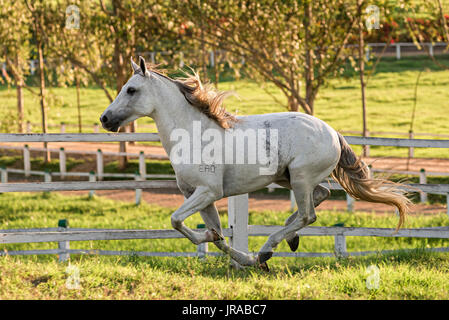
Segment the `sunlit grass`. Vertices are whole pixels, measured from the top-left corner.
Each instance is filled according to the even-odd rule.
[[[163,258],[128,256],[116,257],[71,255],[70,264],[79,268],[81,289],[67,290],[65,283],[68,276],[66,272],[67,263],[58,263],[55,255],[42,256],[0,257],[0,299],[64,299],[68,298],[97,299],[347,299],[447,299],[449,282],[449,257],[447,253],[426,253],[422,248],[448,246],[448,241],[440,239],[347,237],[348,251],[355,251],[418,248],[411,252],[398,251],[393,254],[340,259],[330,258],[271,258],[270,263],[271,272],[267,274],[255,268],[236,270],[229,268],[229,257],[210,257],[204,260],[196,258]],[[1,194],[0,199],[0,229],[43,227],[56,227],[59,219],[68,219],[71,227],[98,228],[155,229],[170,228],[170,209],[144,204],[138,207],[130,203],[98,198],[91,200],[81,196],[71,196],[32,194]],[[143,251],[196,251],[196,247],[185,239],[165,240],[138,240],[70,242],[71,248]],[[314,225],[331,226],[339,222],[349,227],[396,227],[397,217],[393,214],[357,213],[343,213],[324,211],[318,213],[318,220]],[[300,242],[299,252],[333,252],[333,237],[303,237]],[[290,212],[263,211],[250,213],[249,224],[281,225]],[[406,227],[448,226],[448,217],[443,213],[439,215],[418,215],[409,217]],[[378,266],[380,273],[380,285],[378,290],[370,290],[366,288],[367,267],[371,265]],[[16,244],[0,245],[1,250],[8,250],[56,248],[56,243]],[[249,247],[251,251],[257,251],[266,239],[262,237],[250,237]],[[187,225],[193,227],[202,222],[198,214],[187,220]],[[227,225],[226,212],[221,212],[223,228]],[[287,245],[283,242],[276,251],[288,251]],[[210,250],[216,250],[210,245]]]

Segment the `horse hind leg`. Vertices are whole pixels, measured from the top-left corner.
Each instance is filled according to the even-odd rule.
[[[313,193],[313,203],[315,208],[319,205],[330,196],[330,190],[327,188],[320,185],[317,185],[314,190]],[[297,249],[299,245],[299,235],[295,232],[292,233],[286,236],[286,240],[291,250],[291,251],[295,252]],[[289,225],[296,217],[298,215],[298,211],[295,211],[294,213],[287,218],[285,222],[285,226]],[[310,221],[309,224],[313,223],[315,221]]]
[[[271,234],[266,242],[261,249],[258,256],[258,262],[263,265],[273,255],[273,251],[283,239],[309,224],[309,221],[314,221],[315,217],[313,195],[313,190],[309,183],[301,178],[301,181],[296,181],[292,179],[291,184],[298,206],[298,212],[291,222],[280,230]]]

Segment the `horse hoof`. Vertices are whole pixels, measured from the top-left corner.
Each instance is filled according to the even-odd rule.
[[[268,260],[272,257],[273,253],[274,252],[263,252],[259,253],[258,257],[258,261],[260,265],[262,265]],[[268,269],[268,266],[267,267]]]
[[[294,252],[298,249],[299,243],[299,237],[297,234],[294,238],[288,241],[287,242],[292,252]]]
[[[266,272],[269,272],[270,271],[267,263],[265,262],[259,264],[259,268]]]

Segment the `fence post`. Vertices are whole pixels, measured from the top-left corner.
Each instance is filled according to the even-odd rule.
[[[413,158],[414,156],[414,147],[409,147],[409,158]],[[414,134],[412,130],[410,130],[409,133],[409,139],[414,139]]]
[[[44,174],[44,182],[51,182],[52,180],[51,176],[51,172],[47,169],[45,169]]]
[[[0,168],[0,175],[1,177],[0,182],[3,183],[7,183],[8,181],[8,173],[5,167],[3,166],[1,167]]]
[[[210,66],[213,67],[215,66],[215,62],[214,51],[210,51]]]
[[[99,124],[98,123],[94,123],[93,128],[94,133],[99,133]]]
[[[348,212],[353,212],[354,208],[354,198],[353,198],[347,193],[346,193],[347,209]]]
[[[434,57],[432,56],[434,56],[433,44],[431,43],[429,43],[429,52],[430,56]]]
[[[180,56],[179,67],[182,68],[184,67],[184,53],[182,52],[180,52]]]
[[[32,132],[32,128],[31,123],[30,121],[27,121],[26,126],[26,131],[27,133],[31,133]]]
[[[142,189],[135,189],[135,203],[137,206],[140,205],[142,196]],[[141,181],[141,177],[138,171],[137,173],[136,171],[135,176],[135,181]]]
[[[59,262],[63,262],[68,260],[70,257],[70,253],[64,251],[70,249],[70,246],[69,241],[62,241],[58,242],[58,249],[63,251],[59,253]],[[61,232],[67,231],[68,227],[69,228],[68,224],[68,220],[64,219],[58,221],[58,231]]]
[[[427,179],[425,170],[423,167],[420,171],[419,178],[419,183],[421,184],[425,184],[427,183]],[[427,193],[423,192],[420,192],[420,202],[422,203],[426,203],[428,199],[427,197]]]
[[[65,179],[66,173],[66,155],[65,150],[62,146],[59,151],[59,164],[61,176],[61,179]]]
[[[61,122],[60,125],[60,133],[66,133],[66,124],[63,122]]]
[[[335,245],[334,243],[335,253],[336,257],[342,257],[347,256],[346,245],[346,239],[344,235],[342,234],[337,234],[339,235],[335,235]]]
[[[27,121],[27,126],[26,131],[27,129],[27,133],[31,133],[31,122]]]
[[[30,176],[31,165],[30,160],[30,155],[29,146],[26,144],[24,147],[23,152],[24,166],[25,176],[28,177]]]
[[[96,180],[95,173],[94,171],[90,171],[89,174],[89,182],[95,182]],[[95,192],[94,190],[90,190],[89,193],[89,199],[92,199],[94,196]]]
[[[146,179],[146,170],[145,155],[143,151],[140,151],[139,156],[139,172],[143,181],[144,180]]]
[[[396,58],[398,61],[401,57],[401,53],[400,44],[396,43]]]
[[[208,251],[208,243],[206,242],[204,242],[197,245],[197,251],[198,257],[203,258],[207,255]],[[205,228],[205,224],[198,224],[197,227],[199,229],[203,229]]]
[[[97,172],[98,180],[103,180],[104,169],[103,165],[103,155],[101,149],[98,149],[97,152]]]
[[[153,64],[157,63],[155,61],[155,52],[151,52],[150,55],[152,65]]]
[[[449,194],[448,192],[446,196],[447,208],[447,214],[449,217]]]
[[[369,157],[370,155],[370,145],[364,145],[363,148],[363,156],[365,157]],[[366,133],[366,137],[370,137],[370,134],[369,130],[366,130],[365,135]]]
[[[228,225],[232,230],[232,234],[230,238],[230,245],[235,249],[243,252],[248,253],[248,194],[243,194],[234,196],[228,198]],[[237,267],[238,266],[237,262],[233,261],[232,264]]]
[[[51,172],[47,169],[45,169],[44,174],[44,182],[47,183],[48,183],[52,181]],[[43,194],[46,195],[50,195],[50,191],[44,191]]]
[[[297,204],[296,203],[295,195],[294,194],[293,190],[290,190],[290,207],[291,211],[295,211],[294,210]]]

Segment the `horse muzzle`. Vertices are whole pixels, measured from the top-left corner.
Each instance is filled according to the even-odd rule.
[[[120,126],[121,120],[116,117],[113,116],[110,111],[108,111],[100,117],[100,120],[104,129],[108,131],[115,132],[117,132]]]

